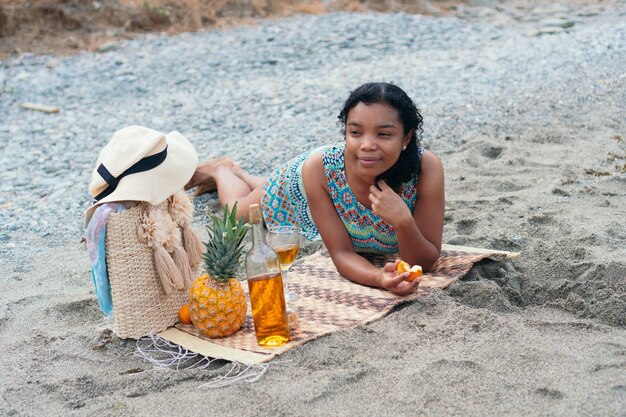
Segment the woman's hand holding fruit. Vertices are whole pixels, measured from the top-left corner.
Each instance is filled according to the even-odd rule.
[[[417,289],[421,280],[421,267],[418,266],[412,270],[410,266],[405,262],[398,259],[392,263],[388,263],[382,268],[381,287],[382,287],[397,295],[408,295],[414,293]]]

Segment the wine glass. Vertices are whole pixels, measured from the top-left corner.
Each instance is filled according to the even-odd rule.
[[[289,292],[287,278],[287,272],[297,257],[299,250],[299,231],[298,226],[292,225],[281,225],[279,226],[270,226],[268,232],[268,243],[274,250],[277,253],[281,267],[285,289],[285,298],[287,302],[293,302],[300,298],[297,293]]]

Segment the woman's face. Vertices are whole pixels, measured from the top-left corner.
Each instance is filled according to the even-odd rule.
[[[346,120],[346,149],[345,153],[346,163],[360,176],[374,178],[391,168],[398,160],[403,147],[407,145],[410,139],[410,132],[405,136],[403,126],[396,109],[384,103],[365,104],[361,102],[350,111]]]

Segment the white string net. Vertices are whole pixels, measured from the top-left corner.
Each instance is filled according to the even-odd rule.
[[[137,340],[134,354],[153,364],[156,368],[174,370],[207,369],[212,363],[221,359],[210,358],[187,349],[155,335],[148,335]],[[231,362],[225,374],[219,375],[207,382],[202,384],[197,388],[219,388],[242,382],[253,383],[263,376],[269,367],[269,364],[254,364],[250,365],[237,362]]]

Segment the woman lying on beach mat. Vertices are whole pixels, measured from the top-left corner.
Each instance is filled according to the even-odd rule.
[[[418,290],[419,278],[411,282],[404,281],[410,274],[396,272],[397,261],[378,268],[358,253],[400,253],[400,257],[410,264],[419,264],[428,272],[440,255],[444,217],[444,176],[441,162],[436,155],[420,146],[422,118],[414,103],[401,88],[387,83],[369,83],[361,86],[351,93],[338,117],[345,133],[345,141],[308,151],[283,164],[267,179],[251,175],[227,157],[200,163],[185,189],[196,187],[196,195],[217,190],[221,205],[237,203],[238,216],[246,216],[249,204],[260,203],[267,226],[296,223],[304,236],[311,240],[321,237],[338,271],[352,281],[365,285],[384,288],[398,295],[406,295]]]

